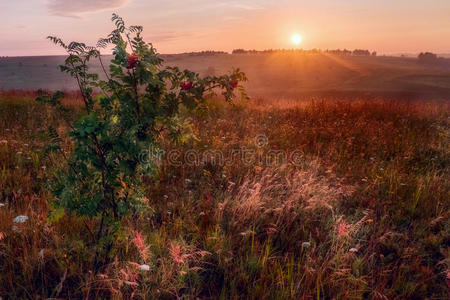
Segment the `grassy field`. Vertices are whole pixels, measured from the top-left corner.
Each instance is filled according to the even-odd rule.
[[[214,150],[225,154],[226,164],[205,163],[177,166],[163,157],[158,178],[149,179],[146,193],[151,209],[144,217],[126,219],[124,223],[127,233],[120,237],[113,261],[95,274],[91,269],[93,257],[86,247],[93,224],[87,219],[65,216],[57,222],[47,220],[50,196],[45,189],[53,171],[62,164],[63,158],[54,154],[47,156],[44,152],[43,132],[50,123],[62,133],[66,126],[46,107],[35,102],[33,93],[3,92],[0,96],[0,296],[6,299],[72,298],[161,299],[185,298],[258,299],[270,298],[285,299],[447,299],[450,286],[450,145],[450,107],[448,102],[387,100],[322,96],[293,101],[272,97],[258,98],[232,106],[211,100],[208,113],[201,115],[191,115],[195,137],[177,148],[179,152]],[[254,149],[259,155],[275,149],[297,154],[294,160],[246,163],[232,159],[232,149]],[[342,70],[342,79],[351,85],[352,72],[365,73],[366,69],[354,70],[349,66]],[[292,76],[298,71],[293,70],[290,78],[313,85],[314,79]],[[76,115],[78,102],[73,94],[69,102]],[[28,221],[14,224],[13,219],[20,215],[28,216]],[[184,62],[195,66],[195,57]],[[142,264],[149,265],[149,270],[139,270]],[[263,139],[263,143],[255,142],[255,137]],[[264,79],[250,84],[261,85]],[[67,140],[65,146],[68,151],[71,146]],[[400,68],[408,69],[409,62]]]
[[[416,58],[388,57],[378,57],[338,56],[325,54],[307,55],[274,53],[276,54],[237,54],[195,55],[183,54],[163,56],[166,65],[177,66],[198,72],[203,75],[210,75],[228,73],[232,67],[239,67],[247,74],[249,81],[245,86],[249,94],[254,97],[273,98],[302,98],[306,96],[333,96],[340,95],[344,97],[355,96],[380,96],[393,99],[401,98],[416,99],[450,99],[450,59],[442,60],[438,65],[429,65],[419,64]],[[47,57],[20,57],[0,58],[0,89],[7,90],[15,89],[36,90],[40,88],[55,90],[60,89],[71,90],[76,88],[75,82],[66,75],[59,72],[57,66],[63,63],[64,56],[51,56]],[[98,64],[93,64],[92,69],[99,74],[104,74]]]

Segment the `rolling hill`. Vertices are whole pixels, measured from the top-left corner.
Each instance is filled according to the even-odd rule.
[[[273,54],[224,54],[206,55],[186,54],[164,55],[165,64],[182,68],[188,68],[205,75],[211,75],[225,73],[238,67],[246,73],[250,81],[245,84],[250,95],[256,97],[286,97],[293,98],[307,96],[325,95],[386,96],[398,96],[410,98],[437,98],[450,99],[450,60],[441,60],[437,65],[429,65],[419,64],[415,58],[381,56],[377,57],[339,56],[324,54],[307,55],[283,53]],[[7,90],[15,89],[26,90],[33,90],[41,88],[53,90],[70,90],[75,88],[73,80],[58,70],[57,66],[63,63],[64,56],[48,56],[46,57],[8,57],[0,58],[0,89]],[[94,72],[101,74],[101,67],[94,62],[92,66]]]

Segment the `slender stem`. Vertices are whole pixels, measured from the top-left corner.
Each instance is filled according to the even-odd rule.
[[[102,69],[105,75],[109,82],[110,78],[109,75],[107,74],[109,73],[107,73],[102,60],[101,57],[100,52],[98,58],[99,59]]]
[[[86,222],[85,218],[84,220],[83,218],[83,222],[86,228],[94,241],[95,241],[95,236],[94,234]]]

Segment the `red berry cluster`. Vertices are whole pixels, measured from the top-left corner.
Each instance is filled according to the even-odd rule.
[[[128,64],[127,69],[133,69],[141,59],[142,58],[135,53],[132,53],[128,58]]]
[[[180,85],[181,89],[184,90],[190,90],[192,88],[193,84],[194,83],[190,81],[188,82],[182,82]]]

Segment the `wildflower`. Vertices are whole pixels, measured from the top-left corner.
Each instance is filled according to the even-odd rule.
[[[150,266],[146,264],[143,264],[139,266],[139,270],[144,271],[148,271],[150,270]]]
[[[302,248],[309,248],[311,245],[311,243],[309,242],[303,242],[302,244]]]
[[[177,244],[171,243],[170,248],[169,250],[173,260],[177,263],[179,264],[183,264],[185,263],[188,256],[187,254],[183,254],[183,250],[181,246]]]
[[[242,232],[239,234],[243,236],[249,235],[251,235],[255,234],[255,232],[251,230],[246,230],[248,231]]]
[[[0,140],[0,144],[6,144],[9,142],[6,140]]]
[[[43,261],[44,257],[44,249],[41,249],[38,254],[38,256],[39,260]]]
[[[273,234],[278,232],[278,230],[274,227],[270,227],[266,229],[267,234]]]
[[[349,232],[349,225],[344,221],[343,221],[338,224],[336,229],[338,238],[342,238],[343,237],[348,236]]]
[[[15,218],[13,220],[14,223],[23,223],[27,221],[28,219],[28,217],[24,215],[20,215]]]
[[[230,85],[232,89],[235,89],[238,85],[238,80],[234,80],[232,81],[231,81]]]
[[[189,81],[190,82],[182,82],[180,85],[181,89],[184,90],[190,90],[193,86],[193,82]]]
[[[348,250],[350,251],[349,252],[355,253],[359,251],[358,250],[357,248],[352,248]]]
[[[142,58],[135,53],[132,53],[128,58],[128,64],[127,69],[133,69],[141,59]]]
[[[141,232],[136,231],[134,234],[133,242],[138,249],[141,250],[145,248],[145,243]]]
[[[4,203],[0,203],[0,207],[2,207],[6,205]]]
[[[445,279],[448,288],[450,291],[450,270],[446,270],[446,281]]]

